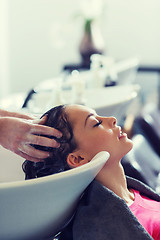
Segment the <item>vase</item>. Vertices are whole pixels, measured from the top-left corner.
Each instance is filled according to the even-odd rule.
[[[79,52],[81,56],[82,61],[82,65],[87,68],[90,68],[90,58],[92,54],[104,54],[105,50],[105,46],[103,37],[98,24],[95,20],[86,20],[84,28],[84,33],[82,38],[80,42],[79,48]]]

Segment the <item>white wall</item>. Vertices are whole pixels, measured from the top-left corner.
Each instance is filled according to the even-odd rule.
[[[2,88],[8,79],[10,88],[9,92],[27,91],[43,79],[54,77],[60,73],[62,66],[66,63],[76,63],[80,61],[78,50],[78,46],[81,36],[82,28],[82,22],[74,17],[75,13],[78,12],[78,8],[81,0],[3,0],[8,2],[8,13],[9,11],[8,26],[9,35],[5,44],[0,41],[0,50],[3,44],[3,59],[8,59],[4,69],[8,69],[8,74],[2,76],[2,70],[0,70],[0,77]],[[154,0],[106,0],[106,13],[103,22],[102,29],[106,44],[107,53],[118,59],[138,55],[142,57],[142,63],[153,64],[160,64],[160,31],[159,27],[160,17],[160,1]],[[1,28],[0,36],[4,34],[4,28]],[[3,16],[4,26],[6,20],[6,16]],[[0,56],[0,61],[2,60],[2,56]],[[1,61],[1,67],[3,65]]]
[[[131,56],[136,54],[141,56],[143,64],[160,64],[160,5],[160,1],[154,0],[107,0],[108,4],[106,29],[105,33],[107,46],[109,51],[113,56],[118,57],[126,57]]]
[[[10,0],[9,2],[10,30],[9,28],[10,36],[10,57],[11,85],[12,91],[27,89],[32,87],[45,78],[50,78],[58,75],[61,70],[62,64],[71,60],[75,61],[77,57],[76,48],[74,46],[77,41],[77,31],[73,33],[74,29],[73,14],[73,1],[69,0],[65,1],[61,0]]]
[[[9,91],[9,67],[8,62],[9,64],[8,51],[8,2],[4,0],[0,0],[0,97],[4,97]]]

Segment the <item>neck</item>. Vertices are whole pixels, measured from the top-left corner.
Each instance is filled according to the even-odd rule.
[[[106,164],[106,165],[100,172],[97,176],[96,179],[103,185],[112,191],[121,198],[125,200],[128,205],[130,205],[134,200],[134,195],[127,187],[127,183],[125,175],[124,170],[120,162],[118,163],[116,163],[110,167],[110,166]]]

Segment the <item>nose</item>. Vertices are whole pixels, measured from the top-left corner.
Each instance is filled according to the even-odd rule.
[[[110,120],[112,127],[116,126],[117,122],[117,119],[114,117],[110,117]]]
[[[107,120],[109,126],[113,128],[114,127],[115,127],[117,123],[117,119],[114,117],[106,117],[106,121]]]

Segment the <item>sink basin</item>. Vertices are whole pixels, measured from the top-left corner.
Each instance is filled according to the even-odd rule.
[[[136,98],[140,89],[139,85],[135,84],[131,84],[129,85],[121,85],[110,87],[104,87],[95,89],[85,89],[83,96],[85,101],[85,105],[94,109],[95,109],[98,114],[104,116],[115,116],[119,122],[125,114],[132,101]],[[73,92],[70,90],[63,90],[61,93],[63,100],[61,103],[60,99],[55,97],[56,91],[49,90],[47,91],[42,91],[37,94],[33,94],[33,95],[26,108],[22,110],[35,114],[42,114],[50,108],[56,105],[63,103],[68,104],[73,103]],[[16,94],[9,96],[4,99],[0,100],[0,107],[10,110],[17,111],[22,111],[21,107],[23,104],[25,97],[24,93],[22,94]]]
[[[1,146],[0,147],[0,155],[1,159],[0,164],[0,184],[4,182],[8,182],[15,181],[24,180],[24,173],[22,170],[22,164],[24,161],[24,159],[16,154],[6,149]]]
[[[127,110],[132,102],[137,96],[140,89],[139,85],[122,85],[120,86],[112,87],[96,89],[96,91],[93,89],[88,90],[86,93],[86,105],[96,110],[97,114],[104,116],[112,116],[116,117],[118,121],[122,121],[121,120],[125,115],[127,111]]]
[[[43,240],[54,236],[72,216],[74,213],[76,205],[81,195],[85,189],[91,182],[102,168],[110,156],[107,152],[99,152],[92,160],[92,161],[82,166],[60,173],[41,178],[24,181],[25,180],[13,181],[15,182],[0,183],[0,240]],[[8,165],[7,169],[2,169],[8,173],[13,170]]]
[[[94,89],[87,89],[84,91],[84,95],[85,105],[92,108],[96,110],[97,114],[101,115],[102,116],[113,116],[117,118],[118,122],[126,115],[127,109],[128,109],[130,105],[137,96],[140,89],[139,85],[135,84],[134,85],[130,84],[132,85],[123,85],[110,87],[106,87]],[[71,92],[64,91],[63,96],[67,103],[71,103]]]

